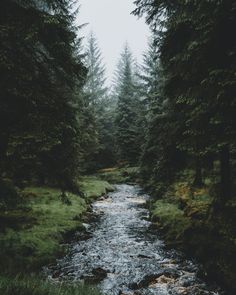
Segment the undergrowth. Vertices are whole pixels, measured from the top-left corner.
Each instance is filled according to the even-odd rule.
[[[71,285],[67,284],[54,284],[48,281],[42,280],[38,278],[34,277],[22,277],[24,278],[17,277],[13,279],[12,278],[0,277],[0,294],[5,295],[97,295],[101,294],[96,288],[88,286],[76,284]]]

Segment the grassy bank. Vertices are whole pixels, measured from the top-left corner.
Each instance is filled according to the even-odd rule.
[[[206,180],[205,185],[200,188],[191,186],[191,179],[185,180],[181,176],[177,181],[170,185],[161,199],[154,201],[151,206],[151,213],[152,219],[158,228],[166,242],[168,246],[173,246],[185,251],[189,256],[197,258],[204,266],[204,274],[210,278],[219,282],[227,288],[230,293],[235,294],[236,286],[236,268],[235,264],[236,256],[236,207],[233,201],[229,202],[219,210],[213,194],[213,188],[212,183]]]
[[[10,279],[5,277],[0,277],[0,294],[7,295],[98,295],[100,294],[95,288],[87,286],[75,284],[73,285],[62,284],[60,285],[56,285],[41,279],[34,277],[27,277]]]
[[[4,211],[0,212],[0,250],[1,248],[0,258],[1,264],[0,269],[1,273],[13,275],[23,272],[27,273],[38,270],[42,266],[54,261],[56,257],[64,252],[64,248],[62,242],[66,234],[73,232],[79,228],[83,229],[82,223],[91,202],[98,197],[113,189],[111,185],[107,182],[94,177],[85,177],[80,180],[81,187],[84,197],[79,196],[68,192],[66,199],[60,199],[61,191],[55,188],[43,187],[26,187],[22,193],[23,205],[14,210]]]
[[[80,180],[80,188],[84,195],[83,198],[77,195],[70,193],[64,199],[60,199],[61,191],[55,188],[43,187],[26,187],[22,193],[22,197],[23,205],[14,210],[4,211],[0,212],[0,259],[1,263],[0,268],[2,275],[0,278],[0,294],[9,295],[74,295],[98,295],[98,291],[90,287],[78,285],[73,286],[63,285],[53,285],[46,281],[29,275],[30,272],[37,272],[42,266],[54,261],[54,259],[63,253],[65,249],[61,243],[67,234],[79,229],[83,230],[82,223],[91,202],[108,191],[113,190],[113,187],[107,182],[94,177],[85,177]],[[23,278],[21,273],[25,273]]]
[[[109,182],[110,183],[116,184],[123,183],[130,183],[137,182],[138,178],[138,167],[127,167],[119,168],[121,167],[116,167],[114,168],[110,168],[99,170],[97,174],[99,178],[103,179]]]

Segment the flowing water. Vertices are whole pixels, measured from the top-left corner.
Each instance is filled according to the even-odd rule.
[[[163,242],[158,238],[157,233],[151,230],[151,224],[148,220],[148,211],[145,207],[145,203],[150,197],[143,193],[138,186],[126,185],[116,185],[116,191],[109,194],[108,198],[98,201],[93,204],[93,212],[99,217],[97,221],[87,225],[87,238],[75,240],[70,246],[69,254],[62,259],[58,260],[56,265],[50,267],[48,270],[49,277],[55,280],[83,281],[96,284],[102,291],[106,295],[119,295],[123,294],[144,295],[154,294],[158,295],[177,294],[202,295],[203,294],[223,294],[222,292],[205,283],[197,277],[198,268],[196,264],[186,259],[180,254],[175,251],[166,250]]]

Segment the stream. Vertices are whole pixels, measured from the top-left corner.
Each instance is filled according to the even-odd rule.
[[[224,293],[217,288],[212,286],[198,278],[198,265],[192,261],[186,259],[182,254],[175,251],[166,249],[163,241],[159,239],[156,230],[152,229],[150,220],[148,221],[149,214],[145,204],[149,197],[141,190],[139,186],[122,184],[117,186],[115,191],[108,194],[107,198],[102,198],[92,205],[94,214],[98,216],[97,220],[86,226],[88,231],[82,240],[79,233],[77,238],[70,244],[68,254],[63,258],[58,260],[56,264],[47,268],[49,278],[58,281],[84,281],[91,284],[96,284],[103,294],[108,295],[149,295],[154,294],[158,295],[177,294],[188,295],[216,294],[220,295]]]

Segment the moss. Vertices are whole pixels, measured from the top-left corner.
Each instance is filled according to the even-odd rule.
[[[81,181],[81,186],[86,198],[82,198],[77,195],[67,192],[68,204],[63,203],[60,197],[61,193],[58,189],[46,187],[27,187],[23,192],[23,197],[26,204],[28,204],[26,208],[0,213],[0,219],[5,219],[5,224],[0,233],[0,245],[1,251],[0,255],[1,265],[1,271],[6,271],[10,273],[16,273],[21,270],[28,271],[36,270],[40,267],[54,260],[56,256],[63,252],[63,248],[60,244],[63,240],[66,233],[74,231],[82,227],[82,219],[87,211],[89,202],[112,189],[111,185],[105,181],[101,181],[94,177],[84,177]]]
[[[169,242],[177,241],[182,237],[184,233],[189,227],[191,223],[190,222],[189,218],[185,216],[183,211],[178,208],[178,205],[174,204],[172,204],[163,200],[159,200],[154,203],[152,211],[152,215],[153,221],[154,219],[156,223],[163,231],[164,229],[165,237]]]
[[[115,188],[106,181],[100,179],[95,176],[92,177],[83,177],[80,182],[81,188],[87,199],[93,199],[105,194],[110,191],[113,191],[114,189]]]
[[[67,295],[99,295],[100,293],[96,288],[77,284],[70,285],[68,284],[53,284],[47,281],[45,281],[35,277],[25,277],[21,278],[19,277],[12,279],[13,278],[0,277],[0,294],[9,295]]]
[[[154,201],[151,211],[153,220],[161,231],[162,235],[169,245],[173,245],[183,250],[191,257],[196,257],[204,266],[204,273],[214,280],[222,284],[229,294],[235,294],[236,290],[235,277],[236,279],[236,268],[235,264],[236,254],[236,204],[234,199],[229,200],[225,206],[219,205],[214,199],[214,189],[213,191],[214,182],[210,180],[205,181],[205,185],[199,188],[191,185],[192,181],[192,174],[186,171],[175,180],[166,190],[160,200]]]
[[[213,198],[209,195],[209,187],[205,186],[200,188],[192,187],[188,182],[180,180],[173,183],[165,193],[162,198],[162,199],[155,202],[152,212],[154,218],[159,217],[160,223],[165,228],[166,234],[171,239],[174,241],[177,237],[181,237],[188,228],[191,227],[196,220],[206,220],[213,202]]]

